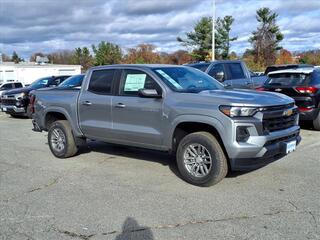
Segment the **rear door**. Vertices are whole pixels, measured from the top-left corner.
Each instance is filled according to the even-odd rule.
[[[109,139],[112,133],[112,104],[113,84],[116,71],[115,69],[104,69],[100,70],[93,70],[89,77],[89,81],[88,85],[81,93],[79,97],[78,103],[79,115],[79,121],[80,127],[83,133],[89,138],[105,140]]]
[[[235,62],[237,63],[225,63],[225,68],[227,72],[227,81],[231,84],[233,88],[253,88],[253,84],[250,77],[246,75],[246,73],[241,63],[239,62]]]
[[[155,89],[159,92],[162,92],[161,88],[157,82],[147,73],[141,70],[129,69],[125,69],[122,71],[121,80],[119,86],[118,96],[114,96],[112,108],[113,114],[113,122],[114,138],[119,141],[132,145],[158,147],[162,145],[163,122],[162,113],[162,105],[163,101],[162,98],[147,98],[139,97],[138,90],[142,88],[149,89]]]

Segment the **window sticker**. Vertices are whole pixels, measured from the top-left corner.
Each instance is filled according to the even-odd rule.
[[[167,74],[163,71],[161,70],[156,70],[156,72],[158,72],[160,74],[166,79],[173,85],[178,89],[183,89],[178,83]]]
[[[145,74],[127,74],[124,89],[124,91],[138,91],[140,89],[144,88],[145,83],[147,75]]]

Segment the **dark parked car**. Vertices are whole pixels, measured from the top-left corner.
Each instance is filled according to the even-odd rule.
[[[266,79],[266,76],[253,76],[249,70],[244,62],[239,60],[217,60],[210,62],[203,62],[188,64],[186,65],[191,67],[196,68],[208,74],[212,77],[219,81],[227,88],[236,88],[253,89],[261,87]]]
[[[312,121],[315,129],[320,130],[320,68],[303,68],[299,69],[291,69],[272,72],[268,74],[268,79],[261,90],[270,91],[281,93],[289,96],[293,98],[300,111],[300,120]]]
[[[2,94],[6,91],[7,91],[17,88],[22,88],[23,86],[24,85],[20,82],[9,82],[1,84],[0,85],[0,98]]]
[[[14,117],[19,116],[27,116],[27,107],[29,103],[29,93],[33,90],[50,87],[57,86],[70,76],[50,76],[52,77],[47,77],[41,78],[37,80],[27,87],[14,89],[6,92],[2,94],[1,99],[1,105],[0,107],[2,111],[7,113]]]
[[[313,65],[307,64],[286,64],[282,65],[276,65],[268,66],[265,71],[265,75],[269,74],[271,72],[282,70],[291,69],[306,68],[310,67],[314,67]]]
[[[80,88],[81,86],[85,75],[83,74],[78,74],[80,75],[75,75],[68,78],[56,87],[60,89],[61,88],[65,89],[68,88]]]

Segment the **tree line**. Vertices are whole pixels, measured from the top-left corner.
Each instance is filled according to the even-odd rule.
[[[72,50],[65,50],[54,52],[47,54],[40,52],[36,52],[30,57],[30,61],[35,61],[36,56],[47,57],[51,63],[60,64],[77,64],[82,65],[84,71],[90,67],[96,65],[104,65],[122,63],[153,63],[182,64],[197,61],[207,61],[211,60],[212,50],[212,29],[213,19],[210,17],[202,17],[194,26],[192,31],[186,33],[184,37],[178,36],[177,41],[188,50],[180,50],[170,53],[156,51],[156,46],[149,44],[140,44],[135,47],[124,50],[118,45],[113,43],[103,41],[96,45],[91,45],[91,49],[87,47],[79,47]],[[283,49],[280,44],[284,37],[277,23],[278,14],[272,11],[268,8],[259,8],[256,13],[256,19],[258,23],[257,29],[253,31],[249,39],[251,45],[251,49],[246,49],[244,53],[241,57],[253,71],[262,71],[267,66],[274,64],[305,63],[320,65],[320,51],[310,51],[292,54],[289,50]],[[236,41],[238,37],[229,35],[235,20],[232,16],[227,16],[215,19],[215,59],[240,59],[235,52],[230,52],[232,42]],[[22,60],[15,51],[11,58],[3,54],[3,60],[18,62]]]

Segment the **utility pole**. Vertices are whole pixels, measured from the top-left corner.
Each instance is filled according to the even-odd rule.
[[[215,0],[212,0],[213,9],[212,10],[212,61],[216,60],[215,59],[215,7],[216,3],[215,5]]]

